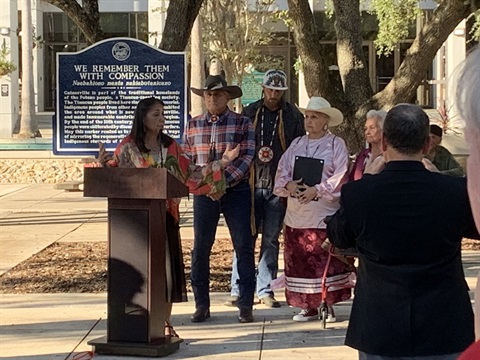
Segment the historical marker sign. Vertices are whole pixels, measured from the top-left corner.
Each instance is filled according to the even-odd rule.
[[[159,50],[139,40],[128,38],[112,38],[97,43],[77,53],[57,53],[57,62],[56,113],[53,122],[54,133],[53,152],[57,155],[86,155],[98,153],[98,142],[104,143],[108,151],[113,151],[120,140],[130,132],[136,106],[141,99],[154,96],[165,101],[166,133],[178,140],[182,138],[187,111],[185,54],[181,52],[172,53]]]
[[[243,79],[242,86],[243,95],[241,99],[243,105],[245,106],[250,104],[260,99],[261,99],[263,89],[261,84],[263,80],[264,72],[253,71],[251,74],[245,75]]]

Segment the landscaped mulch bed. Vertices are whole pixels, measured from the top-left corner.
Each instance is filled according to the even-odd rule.
[[[92,293],[105,292],[107,288],[107,242],[78,242],[76,243],[55,243],[15,267],[0,277],[0,293]],[[211,262],[211,291],[229,291],[233,248],[230,239],[217,239],[212,249]],[[186,275],[189,280],[191,259],[192,240],[183,240],[182,245],[183,249]],[[191,291],[189,281],[187,281],[188,290]]]
[[[0,277],[0,293],[92,293],[105,292],[107,288],[107,246],[106,242],[80,242],[76,243],[55,243],[15,267]],[[225,292],[230,290],[231,265],[233,250],[230,239],[217,239],[212,249],[211,262],[211,278],[210,286],[212,291],[220,291]],[[192,240],[182,240],[186,275],[188,280],[190,273]],[[462,245],[463,250],[480,250],[480,241],[464,239]],[[187,281],[188,290],[191,291],[189,281]],[[260,241],[257,241],[257,257],[258,255],[258,246]]]

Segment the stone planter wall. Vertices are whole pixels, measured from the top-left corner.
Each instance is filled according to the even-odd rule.
[[[60,183],[67,181],[83,181],[83,169],[84,163],[79,159],[0,159],[0,184],[17,183],[49,183],[53,184]]]

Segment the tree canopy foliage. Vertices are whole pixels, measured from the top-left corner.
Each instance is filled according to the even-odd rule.
[[[264,55],[259,51],[259,46],[268,45],[274,37],[272,17],[268,10],[270,6],[274,4],[276,0],[266,0],[254,2],[245,0],[205,0],[200,13],[202,20],[202,29],[205,53],[211,57],[220,60],[228,83],[234,80],[240,85],[249,68],[256,67],[285,66],[272,58]]]

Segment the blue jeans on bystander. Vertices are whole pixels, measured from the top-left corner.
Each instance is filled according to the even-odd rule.
[[[256,188],[254,195],[255,223],[257,231],[257,235],[253,238],[257,239],[260,227],[262,234],[260,255],[257,269],[256,288],[257,295],[260,299],[273,293],[270,287],[270,282],[277,277],[278,267],[279,243],[278,239],[282,229],[286,208],[281,199],[272,193],[272,190],[268,189]],[[234,254],[232,267],[231,288],[231,296],[239,296],[237,261],[236,252]]]

